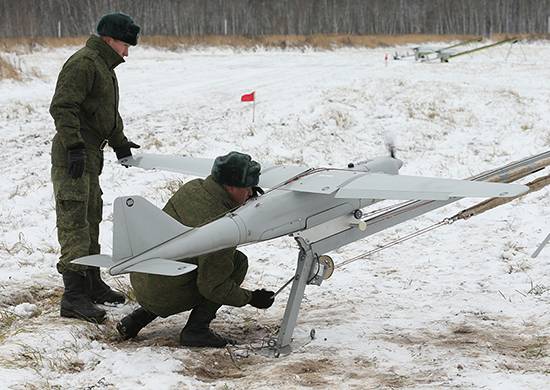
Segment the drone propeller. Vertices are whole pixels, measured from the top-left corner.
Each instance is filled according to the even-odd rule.
[[[396,152],[395,140],[392,134],[388,132],[387,131],[384,135],[384,139],[385,145],[388,151],[391,158],[396,158],[396,155],[395,150]]]
[[[399,167],[397,167],[397,171],[401,166],[403,162],[396,158],[396,150],[395,143],[393,135],[388,131],[383,134],[384,139],[384,143],[389,153],[391,159],[394,159],[398,161]],[[377,158],[360,161],[355,163],[353,162],[348,163],[347,167],[350,169],[368,170],[372,168],[373,161],[379,161],[383,160],[388,161],[386,157],[377,157]],[[390,166],[394,167],[395,162],[391,162]],[[367,164],[371,164],[370,168],[366,168]]]

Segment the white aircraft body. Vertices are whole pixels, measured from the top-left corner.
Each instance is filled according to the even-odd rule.
[[[286,166],[262,165],[259,186],[270,190],[262,195],[251,199],[242,206],[213,221],[196,228],[184,226],[140,196],[125,196],[117,198],[114,203],[113,250],[112,257],[107,255],[92,255],[73,260],[74,263],[108,268],[111,275],[138,272],[165,275],[180,275],[191,271],[197,267],[180,260],[231,247],[267,240],[295,233],[304,237],[304,233],[311,232],[326,236],[343,231],[354,225],[363,230],[360,210],[384,199],[405,200],[445,200],[464,197],[513,197],[528,191],[525,185],[398,175],[403,161],[387,156],[361,162],[344,169],[325,168],[311,169],[301,166]],[[121,164],[149,169],[156,169],[172,171],[205,178],[210,172],[214,159],[143,154],[120,160]]]

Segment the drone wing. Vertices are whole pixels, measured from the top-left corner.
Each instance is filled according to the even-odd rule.
[[[214,159],[171,155],[141,154],[142,155],[131,156],[118,161],[123,165],[138,167],[148,170],[162,170],[200,177],[205,177],[210,174]],[[272,188],[308,170],[308,167],[302,166],[280,166],[276,165],[262,164],[259,186],[265,188]]]
[[[308,174],[308,167],[302,166],[283,166],[262,164],[262,169],[259,185],[264,188],[272,188],[278,185],[280,189],[302,192],[325,194],[335,194],[336,198],[358,198],[408,200],[444,200],[454,197],[513,197],[527,191],[528,187],[521,185],[450,179],[373,173],[343,169],[325,169],[311,170]],[[156,169],[176,172],[199,177],[209,176],[214,159],[179,156],[148,154],[143,154],[119,160],[120,164],[139,167],[145,169]]]
[[[346,170],[335,170],[330,169],[304,176],[288,184],[282,188],[294,191],[327,194],[334,194],[335,198],[414,200],[445,200],[455,197],[514,197],[527,191],[529,187],[522,185],[439,178],[361,172]]]
[[[130,156],[119,160],[119,164],[130,166],[139,167],[146,170],[163,170],[201,177],[205,177],[209,175],[211,170],[214,159],[181,156],[169,155],[145,154],[134,156]]]

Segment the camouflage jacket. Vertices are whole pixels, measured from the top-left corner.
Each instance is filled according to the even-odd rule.
[[[66,61],[58,77],[55,92],[50,105],[50,113],[54,119],[56,130],[52,146],[52,164],[56,166],[66,166],[67,149],[81,145],[85,145],[87,152],[86,171],[99,174],[103,161],[103,154],[99,147],[103,140],[108,140],[110,146],[114,148],[119,146],[127,140],[123,132],[123,122],[118,112],[119,98],[118,82],[114,70],[116,66],[125,60],[98,36],[91,36],[86,43],[85,47],[79,50]]]
[[[152,310],[157,314],[163,317],[187,310],[197,304],[200,296],[219,304],[241,307],[250,302],[251,296],[251,291],[242,288],[229,277],[233,271],[233,259],[237,249],[232,247],[193,258],[185,259],[186,262],[198,265],[197,271],[176,277],[136,273],[131,273],[131,282],[139,302],[143,306]],[[223,187],[217,183],[209,176],[204,180],[200,179],[192,180],[181,187],[169,200],[163,210],[172,217],[187,226],[196,227],[212,221],[224,215],[230,210],[239,205],[231,199]]]

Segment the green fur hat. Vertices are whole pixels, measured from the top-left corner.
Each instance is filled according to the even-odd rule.
[[[97,31],[98,35],[111,37],[127,43],[133,46],[137,45],[138,34],[140,31],[140,27],[136,25],[131,17],[123,13],[112,13],[102,16],[97,25]]]
[[[238,187],[251,187],[258,186],[261,167],[259,163],[255,161],[253,161],[249,155],[234,151],[232,151],[226,155],[217,157],[214,162],[211,172],[213,179],[218,183]]]

